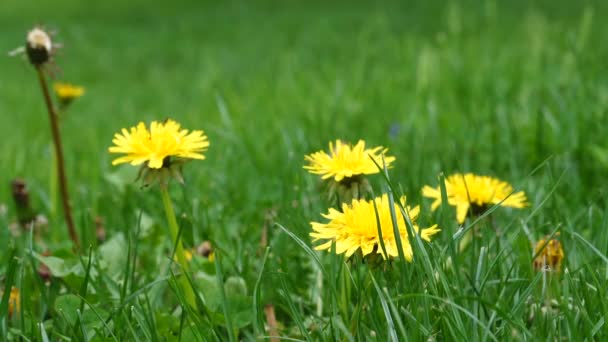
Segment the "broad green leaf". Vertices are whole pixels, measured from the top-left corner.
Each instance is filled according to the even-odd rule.
[[[244,297],[247,293],[247,286],[245,281],[243,278],[236,276],[231,276],[226,279],[224,286],[224,291],[228,297],[240,295]]]
[[[79,260],[73,259],[63,259],[58,257],[52,256],[43,256],[37,253],[33,252],[32,255],[39,261],[47,266],[51,272],[52,276],[61,278],[65,277],[69,275],[74,275],[78,277],[84,277],[85,273],[84,267],[82,265]],[[92,268],[91,275],[97,275]]]
[[[59,315],[61,317],[65,318],[69,325],[74,325],[78,317],[77,312],[76,312],[79,308],[81,301],[79,297],[72,294],[60,295],[55,301],[54,309]]]
[[[108,274],[114,279],[123,276],[124,266],[127,261],[127,243],[123,233],[118,233],[101,245],[98,250],[101,268],[107,271]]]

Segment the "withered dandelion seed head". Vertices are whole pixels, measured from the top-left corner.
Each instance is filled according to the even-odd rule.
[[[29,59],[30,63],[36,66],[42,65],[49,61],[51,57],[53,50],[53,44],[49,34],[45,31],[39,27],[36,27],[27,33],[26,49],[27,55]]]
[[[27,33],[25,45],[25,51],[31,64],[34,66],[37,76],[49,117],[51,131],[54,148],[54,155],[56,159],[57,180],[65,220],[69,235],[76,248],[80,249],[80,244],[78,236],[72,216],[66,175],[63,149],[57,115],[48,90],[48,86],[45,74],[45,68],[46,64],[52,61],[52,57],[56,48],[48,32],[39,27],[35,27]]]

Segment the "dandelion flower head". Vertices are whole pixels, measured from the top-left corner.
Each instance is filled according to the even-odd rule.
[[[374,205],[375,201],[383,242],[388,256],[395,257],[399,255],[391,218],[391,210],[388,196],[386,194],[371,200],[353,200],[351,204],[342,204],[342,212],[332,208],[322,216],[329,221],[325,223],[310,222],[313,230],[310,234],[314,241],[323,241],[320,245],[315,246],[315,250],[331,250],[333,241],[335,241],[337,254],[344,253],[347,258],[360,249],[363,256],[374,253],[382,255],[383,259],[387,257],[382,250]],[[422,239],[430,242],[431,236],[441,231],[436,225],[420,230],[416,222],[420,209],[419,205],[413,208],[406,206],[406,200],[405,196],[400,199],[401,203],[406,209],[415,231],[420,233]],[[405,258],[411,262],[413,255],[412,248],[408,238],[405,218],[395,203],[395,208],[397,215],[398,228]]]
[[[129,129],[122,129],[120,133],[116,133],[113,140],[115,146],[109,147],[109,152],[114,153],[120,153],[125,155],[114,160],[112,164],[130,163],[132,165],[139,165],[146,163],[147,167],[151,169],[160,169],[166,164],[166,158],[174,157],[188,159],[203,159],[206,157],[201,153],[207,150],[209,143],[207,136],[201,130],[189,131],[181,128],[180,124],[173,120],[167,120],[163,122],[152,121],[149,130],[142,121],[136,126]]]
[[[382,157],[388,150],[382,147],[366,148],[365,141],[360,140],[353,146],[340,140],[335,140],[335,146],[333,142],[329,142],[329,154],[324,151],[319,151],[306,156],[305,159],[310,164],[303,167],[311,173],[321,175],[323,179],[335,178],[336,183],[352,177],[365,174],[374,174],[379,172],[378,168],[372,160],[372,158],[380,165],[382,165]],[[395,157],[389,156],[384,156],[384,161],[387,167],[395,160]]]
[[[463,174],[458,173],[447,177],[445,181],[448,203],[456,208],[458,223],[464,223],[466,217],[471,209],[475,215],[481,214],[490,206],[498,204],[503,207],[522,208],[527,206],[527,199],[525,193],[521,191],[514,193],[512,186],[507,182],[488,176],[479,176],[471,173]],[[431,210],[435,210],[441,203],[441,194],[440,187],[435,188],[428,186],[424,186],[422,190],[423,196],[434,199]]]

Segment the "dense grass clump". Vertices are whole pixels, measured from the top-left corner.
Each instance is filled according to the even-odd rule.
[[[22,45],[31,26],[42,23],[63,46],[47,69],[49,78],[84,86],[87,92],[59,114],[72,209],[81,249],[73,249],[58,200],[51,133],[35,72],[25,59],[0,57],[0,110],[2,114],[0,156],[0,245],[0,335],[2,340],[233,340],[380,340],[599,340],[607,335],[608,301],[605,284],[608,259],[608,204],[602,178],[608,171],[608,69],[607,6],[601,2],[536,1],[302,2],[179,1],[155,5],[141,0],[90,2],[64,0],[41,2],[4,0],[0,12],[2,52]],[[366,178],[364,198],[388,194],[391,230],[404,219],[414,257],[371,258],[356,252],[347,258],[330,243],[328,251],[315,251],[309,222],[328,222],[321,214],[338,207],[339,197],[327,195],[328,183],[305,171],[305,157],[337,140],[385,147],[395,159],[387,169],[377,160],[378,173]],[[178,234],[190,258],[188,278],[175,254],[178,245],[170,237],[158,183],[142,188],[136,167],[111,165],[112,136],[122,128],[172,118],[191,130],[203,129],[211,142],[204,161],[191,161],[182,168],[183,186],[173,179],[167,189],[177,216]],[[503,179],[527,196],[527,207],[505,208],[495,202],[459,223],[442,180],[455,173],[473,173]],[[420,190],[426,185],[439,188],[443,202],[434,212]],[[441,231],[426,241],[415,233],[414,224],[424,228],[437,224]],[[399,199],[404,195],[422,210],[414,223]],[[31,210],[25,211],[13,199],[16,189],[28,196]],[[34,227],[18,223],[24,215],[39,215]],[[542,265],[561,254],[552,239],[559,241],[564,256],[558,264]]]

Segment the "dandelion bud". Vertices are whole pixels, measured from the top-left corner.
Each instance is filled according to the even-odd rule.
[[[46,283],[48,283],[51,278],[52,275],[50,270],[48,266],[40,261],[37,271],[40,278]],[[46,257],[51,256],[51,251],[47,251],[42,254],[42,255]]]
[[[25,229],[29,228],[34,220],[36,215],[31,207],[29,197],[29,192],[26,184],[24,180],[20,179],[16,179],[11,182],[11,187],[13,199],[15,203],[17,214],[19,224]]]
[[[197,254],[206,258],[210,256],[213,252],[213,248],[210,242],[211,241],[205,241],[201,243],[196,249]]]
[[[548,270],[557,272],[561,272],[561,266],[564,256],[564,252],[562,248],[561,243],[556,239],[552,239],[548,241],[544,239],[540,239],[536,245],[534,253],[536,256],[533,262],[536,271],[541,271]]]
[[[38,66],[42,65],[49,61],[53,50],[53,45],[50,37],[48,33],[41,29],[36,27],[28,32],[26,45],[26,49],[27,55],[31,64]]]
[[[49,268],[46,264],[40,263],[37,271],[39,276],[45,283],[49,281],[51,277],[51,273]]]
[[[95,218],[96,236],[98,243],[103,243],[106,239],[106,232],[104,224],[103,218],[99,216]]]
[[[15,202],[18,207],[29,207],[29,193],[26,186],[25,182],[21,179],[16,179],[11,182],[12,193]]]

